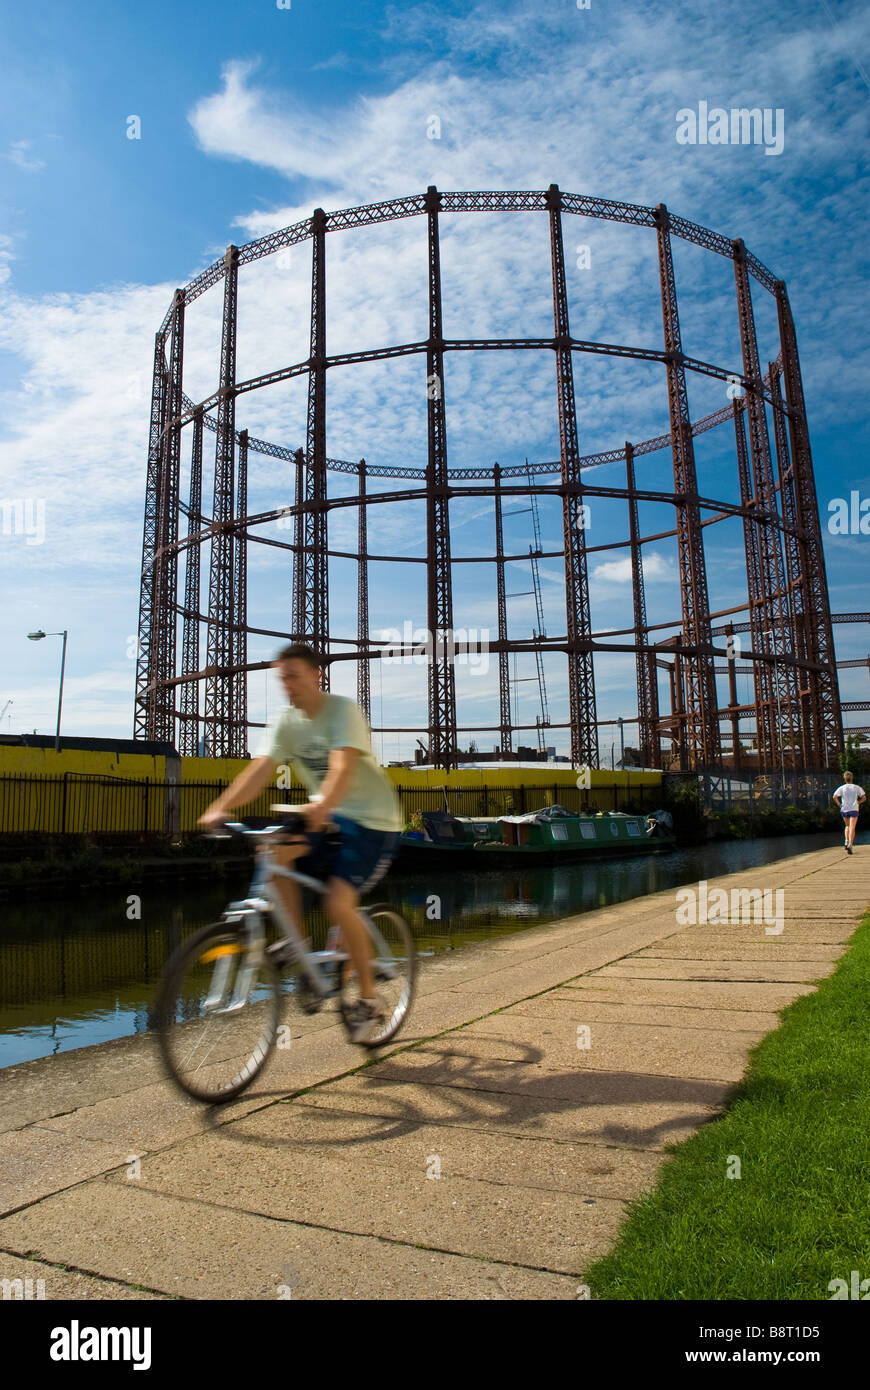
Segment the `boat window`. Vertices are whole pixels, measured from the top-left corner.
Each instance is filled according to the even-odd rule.
[[[595,827],[593,823],[581,821],[580,828],[581,836],[585,839],[595,839]]]
[[[631,821],[627,823],[627,831],[630,836],[638,836],[640,833],[640,829],[637,823]]]
[[[567,826],[555,823],[551,823],[551,828],[552,838],[555,840],[567,840],[568,836],[567,830]]]

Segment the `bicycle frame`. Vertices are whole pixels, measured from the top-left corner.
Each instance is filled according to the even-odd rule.
[[[216,1013],[233,1013],[245,1006],[265,948],[265,925],[267,913],[272,915],[283,939],[290,949],[290,960],[301,967],[312,990],[322,1002],[338,993],[340,966],[349,959],[348,953],[334,950],[311,951],[307,940],[287,910],[274,881],[278,877],[286,877],[324,897],[327,890],[322,880],[279,864],[269,848],[268,839],[286,828],[279,825],[254,831],[241,823],[228,823],[226,828],[234,833],[263,839],[249,897],[230,903],[225,911],[224,921],[241,923],[246,939],[245,960],[238,972],[232,997],[221,1007],[230,969],[229,955],[219,957],[204,1008]],[[363,907],[357,907],[370,933],[380,970],[388,977],[396,975],[390,951],[376,925]]]

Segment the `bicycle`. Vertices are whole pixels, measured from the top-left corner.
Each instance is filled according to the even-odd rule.
[[[256,830],[242,822],[226,822],[216,838],[235,835],[257,839],[262,846],[248,898],[228,904],[221,918],[195,932],[177,948],[166,965],[155,1005],[156,1027],[161,1056],[172,1080],[191,1098],[219,1105],[235,1098],[259,1075],[273,1051],[281,1027],[288,1028],[291,1041],[295,1025],[281,1023],[282,1009],[288,1017],[314,1014],[335,997],[348,1038],[358,986],[349,953],[337,947],[341,930],[333,925],[325,950],[314,950],[285,907],[273,879],[285,876],[324,896],[325,881],[277,863],[268,844],[272,837],[305,831],[303,815],[290,812],[276,823]],[[408,1016],[415,987],[416,955],[410,926],[387,904],[357,908],[369,934],[376,987],[388,1006],[383,1026],[361,1045],[374,1049],[393,1038]],[[266,946],[268,926],[278,927],[278,941]]]

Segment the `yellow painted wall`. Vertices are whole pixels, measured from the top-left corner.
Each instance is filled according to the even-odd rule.
[[[149,778],[162,783],[165,779],[166,757],[159,756],[81,749],[68,749],[63,747],[57,752],[52,748],[25,747],[18,745],[0,745],[0,775],[5,776],[18,773],[34,776],[51,776],[69,772],[128,778]]]
[[[438,769],[425,769],[385,768],[396,785],[409,787],[474,786],[508,787],[515,786],[576,786],[578,772],[565,765],[542,764],[540,768],[488,768],[456,770],[448,773]],[[631,772],[592,770],[590,774],[591,789],[600,786],[630,786],[638,789],[641,785],[653,786],[661,783],[661,772]]]
[[[61,749],[0,745],[0,832],[49,834],[189,832],[195,829],[197,817],[222,784],[226,785],[249,763],[246,759],[181,758],[181,783],[191,791],[166,790],[167,760],[164,756],[79,749]],[[537,768],[487,768],[456,770],[389,768],[385,770],[395,785],[410,789],[527,787],[550,789],[576,786],[577,772],[563,765],[542,765]],[[617,805],[642,788],[661,784],[660,772],[614,772],[602,770],[590,772],[592,798],[597,788],[618,788]],[[266,815],[274,794],[266,792],[250,810]],[[537,801],[552,801],[552,789]],[[206,784],[199,793],[190,784]]]
[[[563,764],[543,764],[538,768],[496,768],[462,769],[447,772],[437,769],[401,768],[389,767],[384,769],[395,785],[407,787],[440,787],[444,785],[471,787],[551,786],[556,785],[576,786],[578,772]],[[248,760],[195,758],[184,757],[182,761],[182,782],[229,781],[248,765]],[[659,785],[661,781],[661,772],[622,772],[601,769],[591,771],[591,787],[616,785],[636,788]]]
[[[62,749],[0,745],[0,833],[30,834],[141,833],[163,833],[167,822],[166,757],[160,756],[81,749]]]
[[[163,784],[166,774],[166,757],[90,750],[39,748],[0,744],[0,775],[21,774],[32,776],[52,776],[65,772],[135,779],[146,778]],[[384,769],[395,784],[410,787],[473,786],[576,786],[577,771],[560,764],[543,764],[538,768],[497,768],[461,769],[448,772],[439,769],[389,768]],[[228,782],[247,766],[249,760],[194,757],[183,757],[181,761],[181,782]],[[654,786],[661,782],[661,772],[625,772],[603,769],[590,772],[591,786]]]
[[[231,759],[196,757],[183,757],[181,761],[181,777],[183,783],[196,782],[229,782],[251,762],[247,759]]]

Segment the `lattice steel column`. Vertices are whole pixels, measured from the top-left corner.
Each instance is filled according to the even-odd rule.
[[[674,483],[684,646],[691,648],[687,662],[684,655],[681,664],[687,666],[685,701],[687,752],[693,767],[707,767],[719,761],[721,754],[716,683],[709,612],[709,604],[694,451],[688,403],[667,207],[661,203],[655,210],[667,372],[667,380]]]
[[[729,659],[728,670],[729,709],[732,735],[732,758],[735,771],[742,767],[742,750],[740,741],[739,718],[736,676],[736,654],[733,659]],[[729,645],[733,650],[735,636],[733,624],[729,624],[726,630]]]
[[[234,537],[235,369],[237,321],[238,248],[232,245],[227,248],[224,259],[225,268],[219,397],[217,415],[211,557],[210,563],[207,650],[207,670],[204,717],[207,756],[232,757],[234,710],[234,681],[230,670],[234,657],[232,625],[235,611],[233,579]]]
[[[183,388],[184,292],[178,288],[173,299],[166,417],[164,423],[162,452],[164,461],[159,502],[159,542],[155,562],[156,607],[159,615],[156,631],[155,694],[155,738],[175,744],[174,686],[170,684],[176,674],[176,656],[177,552],[175,548],[178,534],[181,422]]]
[[[233,647],[234,684],[233,697],[233,719],[231,735],[232,756],[241,758],[249,756],[247,748],[247,672],[245,668],[247,663],[247,536],[245,521],[247,516],[247,475],[248,431],[244,429],[239,436],[238,463],[236,485],[236,529],[234,539],[235,581]]]
[[[682,637],[677,635],[674,645],[674,676],[672,688],[674,703],[675,726],[678,732],[678,748],[679,766],[681,771],[689,771],[689,748],[685,730],[685,659],[682,652]]]
[[[432,654],[429,668],[428,713],[430,758],[434,765],[449,769],[455,759],[457,740],[454,666],[452,660],[453,628],[447,464],[446,415],[445,411],[439,223],[438,216],[442,196],[434,186],[429,186],[425,199],[428,227],[429,336],[427,342],[427,413],[428,435],[427,492],[427,620]]]
[[[784,525],[785,568],[788,592],[792,648],[797,658],[806,663],[808,659],[806,584],[807,558],[801,530],[798,524],[794,482],[794,472],[788,444],[787,423],[782,401],[779,366],[770,361],[768,367],[772,406],[781,513]],[[797,735],[799,742],[799,765],[806,769],[815,765],[814,751],[820,744],[820,727],[815,717],[810,693],[811,673],[804,665],[796,671],[799,712]]]
[[[303,638],[326,658],[328,645],[328,597],[326,437],[326,267],[325,234],[327,215],[322,208],[317,208],[312,217],[312,282],[307,434],[306,505],[304,522],[305,550],[303,558],[305,578],[302,597],[304,608]],[[327,663],[323,676],[323,688],[329,690],[329,668]]]
[[[746,393],[746,410],[757,507],[772,518],[759,521],[759,543],[765,640],[764,649],[776,657],[772,664],[771,683],[774,700],[766,714],[764,724],[771,767],[782,765],[787,744],[793,759],[799,705],[795,669],[789,660],[795,653],[789,649],[789,618],[788,597],[779,528],[775,523],[777,509],[765,403],[761,390],[761,373],[745,247],[741,239],[732,241],[739,322]]]
[[[568,673],[572,761],[575,766],[598,767],[599,759],[591,622],[585,538],[585,528],[582,524],[583,499],[574,389],[572,353],[561,221],[561,192],[555,183],[547,191],[546,200],[549,212],[556,362],[562,491],[568,652]]]
[[[679,755],[681,750],[685,753],[679,722],[676,716],[677,702],[675,679],[675,668],[673,664],[667,664],[667,673],[669,684],[670,704],[671,714],[667,724],[670,729],[671,746],[669,767],[673,765],[674,755]]]
[[[360,652],[368,649],[369,643],[368,562],[367,536],[366,469],[365,459],[361,459],[359,463],[358,554],[358,619],[357,626],[358,648]],[[370,671],[368,658],[360,656],[357,663],[357,701],[370,722]]]
[[[764,647],[762,633],[764,620],[761,570],[757,524],[754,518],[744,515],[743,524],[750,637],[753,651],[760,652]],[[759,770],[767,771],[769,764],[770,733],[765,725],[770,716],[772,693],[770,664],[755,658],[753,662],[753,688]],[[733,410],[738,477],[741,506],[755,510],[757,503],[751,477],[744,419],[745,407],[741,398],[733,398]]]
[[[796,336],[785,284],[778,280],[775,285],[786,399],[791,410],[789,421],[798,521],[806,536],[808,611],[810,618],[807,631],[808,643],[812,659],[822,668],[817,675],[811,675],[811,692],[824,733],[822,745],[817,749],[821,765],[834,766],[843,742],[843,729],[822,538]]]
[[[496,541],[497,613],[497,632],[499,644],[498,661],[499,685],[499,714],[500,746],[502,755],[512,750],[512,734],[509,671],[509,654],[506,649],[507,637],[507,620],[504,563],[503,524],[501,489],[501,469],[497,462],[493,469]]]
[[[658,684],[655,651],[638,651],[636,653],[636,670],[640,750],[643,766],[657,768],[661,766],[659,726]],[[639,648],[648,644],[648,638],[644,580],[634,465],[634,452],[630,443],[626,442],[625,451],[627,482],[635,644]]]
[[[155,582],[155,559],[160,543],[160,505],[163,465],[162,434],[166,415],[167,381],[165,354],[165,335],[159,332],[155,338],[148,458],[147,463],[137,655],[136,694],[134,704],[134,739],[154,739],[156,724],[155,661],[157,653],[156,630],[159,623],[159,611],[155,612],[156,587]]]
[[[182,634],[182,676],[194,676],[199,670],[200,541],[187,545],[186,552],[184,612]],[[179,750],[183,756],[197,756],[199,749],[199,689],[197,681],[191,679],[183,682],[180,688],[180,729]],[[202,530],[201,495],[202,469],[203,414],[199,408],[194,417],[193,426],[188,514],[188,535]]]

